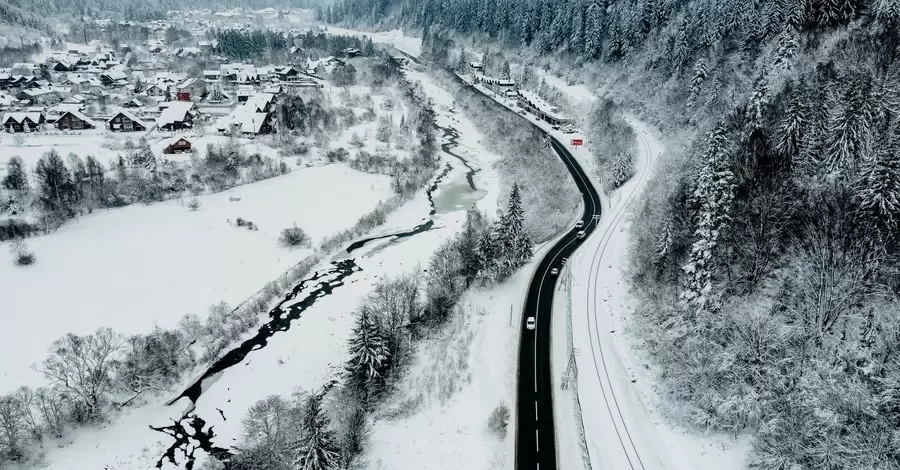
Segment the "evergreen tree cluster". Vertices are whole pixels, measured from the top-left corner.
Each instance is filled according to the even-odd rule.
[[[289,169],[282,162],[257,154],[247,155],[243,149],[231,141],[222,146],[210,145],[205,158],[192,160],[189,164],[177,164],[171,161],[157,159],[148,142],[142,138],[136,143],[128,141],[123,155],[105,165],[92,155],[83,158],[72,153],[65,159],[54,150],[45,153],[37,162],[29,175],[22,159],[17,156],[11,156],[6,174],[0,182],[0,212],[12,215],[24,215],[29,207],[34,207],[39,222],[45,233],[57,228],[69,219],[102,208],[119,207],[137,202],[150,203],[181,196],[188,192],[198,194],[208,190],[220,191],[241,183],[258,181],[283,174]]]
[[[330,13],[336,21],[364,21],[372,15],[388,14],[395,22],[422,28],[426,53],[438,58],[454,33],[507,48],[524,47],[523,55],[543,55],[612,73],[649,94],[626,98],[656,116],[668,132],[687,136],[686,145],[672,149],[644,199],[632,230],[634,281],[641,299],[640,328],[665,374],[660,380],[683,416],[701,429],[755,434],[750,468],[892,468],[900,465],[894,446],[900,407],[895,406],[900,374],[896,352],[900,343],[898,244],[900,100],[900,3],[894,0],[740,2],[736,1],[595,0],[417,0],[388,4],[366,0],[343,0]]]
[[[465,35],[478,34],[533,48],[542,53],[565,52],[586,60],[616,61],[641,53],[648,43],[663,41],[668,45],[651,61],[676,72],[692,64],[694,60],[722,47],[728,51],[743,51],[753,56],[760,54],[762,43],[784,37],[785,48],[791,49],[791,32],[813,31],[845,25],[863,16],[880,16],[884,21],[897,22],[899,10],[893,0],[861,0],[827,1],[784,0],[769,2],[751,2],[708,0],[697,2],[677,2],[669,0],[486,0],[411,0],[403,3],[380,0],[342,0],[325,10],[323,18],[330,22],[379,21],[389,15],[400,23],[422,29],[425,33],[449,30]]]

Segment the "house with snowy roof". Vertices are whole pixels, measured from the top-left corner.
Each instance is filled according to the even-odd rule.
[[[130,112],[124,110],[117,113],[110,119],[106,123],[107,128],[113,132],[139,132],[146,131],[148,127],[147,123]]]
[[[63,113],[55,122],[56,127],[61,130],[72,130],[95,129],[99,126],[95,122],[79,111],[75,110],[68,110]]]
[[[45,123],[46,119],[43,113],[37,112],[11,112],[5,114],[0,122],[0,125],[8,132],[28,132],[37,130],[37,128]]]
[[[205,95],[207,88],[207,82],[202,78],[189,78],[176,86],[176,93],[179,100],[186,101],[194,98],[198,99]]]
[[[238,107],[230,114],[219,120],[217,124],[217,130],[224,134],[239,133],[243,135],[249,135],[253,136],[267,134],[274,132],[274,114],[269,112],[259,112],[252,106],[245,104]]]
[[[156,122],[159,129],[166,131],[177,131],[192,128],[196,112],[196,107],[194,103],[190,101],[171,101],[160,103],[162,111]]]

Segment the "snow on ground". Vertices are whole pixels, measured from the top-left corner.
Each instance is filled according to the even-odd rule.
[[[627,277],[630,212],[664,146],[648,126],[632,117],[627,119],[638,135],[637,176],[609,196],[603,194],[594,157],[590,151],[590,142],[585,140],[586,147],[573,147],[570,140],[585,137],[580,133],[569,134],[551,129],[550,125],[528,114],[527,118],[560,140],[582,164],[600,194],[603,216],[599,228],[576,253],[571,264],[575,279],[572,292],[572,331],[578,373],[576,397],[573,388],[554,387],[555,415],[560,468],[578,468],[584,466],[578,459],[588,460],[594,468],[699,469],[742,468],[750,443],[745,439],[734,440],[722,435],[702,435],[671,422],[654,387],[656,375],[645,365],[653,361],[637,345],[638,339],[628,332],[634,299],[628,293]],[[567,345],[566,305],[558,298],[555,308],[553,338],[553,381],[560,385],[569,360]],[[576,102],[590,100],[591,92],[584,86],[566,86],[562,88]],[[475,87],[511,109],[518,109],[514,101],[500,97],[480,86]],[[589,456],[582,455],[582,432]],[[581,410],[574,405],[577,397]]]
[[[435,229],[408,238],[375,242],[352,254],[362,271],[354,274],[330,296],[322,297],[296,321],[288,332],[274,335],[265,348],[252,352],[242,364],[226,371],[204,392],[197,404],[197,413],[215,427],[217,445],[227,446],[239,435],[242,417],[253,403],[272,394],[288,394],[295,390],[309,390],[321,387],[337,372],[336,368],[345,361],[347,339],[352,327],[352,311],[382,277],[407,273],[425,266],[433,251],[441,244],[458,233],[465,221],[464,205],[457,210],[440,212],[435,215]],[[99,468],[140,469],[152,468],[164,449],[170,442],[166,436],[148,429],[148,425],[167,425],[184,410],[186,405],[182,401],[168,408],[159,404],[166,397],[159,397],[149,404],[129,411],[101,428],[78,431],[64,447],[48,448],[45,461],[55,463],[48,469],[95,470]],[[491,169],[492,155],[478,152],[477,133],[461,135],[461,152],[475,168],[484,168],[474,177],[478,187],[487,189],[489,194],[478,201],[481,210],[496,209],[496,175]],[[391,214],[379,233],[387,233],[394,229],[406,230],[422,222],[429,212],[429,204],[422,190],[414,199]],[[515,399],[508,394],[514,384],[508,376],[500,386],[489,385],[498,398],[486,404],[491,410],[502,400]],[[443,161],[454,166],[444,182],[464,181],[466,168],[453,156],[443,155]],[[461,117],[448,115],[445,107],[438,110],[439,122],[467,125]],[[509,374],[513,367],[505,363],[479,375],[502,379],[498,369]],[[443,183],[433,196],[440,199],[446,190]],[[483,344],[486,350],[493,350],[493,338]],[[477,421],[483,424],[488,416],[478,412]],[[334,179],[322,176],[322,185]],[[427,88],[435,92],[434,83],[428,83]],[[388,468],[411,468],[408,464]],[[496,317],[484,321],[498,322]],[[493,442],[487,449],[498,446]]]
[[[40,385],[44,379],[29,366],[44,359],[48,344],[66,333],[87,334],[104,325],[125,334],[148,332],[154,326],[173,327],[186,312],[204,316],[209,305],[221,301],[237,305],[308,254],[308,250],[282,248],[277,240],[281,230],[296,223],[316,241],[354,224],[356,220],[392,194],[388,177],[357,172],[341,164],[298,170],[286,175],[199,198],[202,207],[193,213],[176,200],[104,211],[81,217],[49,235],[30,238],[27,243],[38,259],[34,266],[22,268],[8,262],[0,263],[0,298],[6,299],[4,307],[8,325],[0,331],[0,354],[5,358],[0,368],[0,394],[22,385]],[[252,231],[233,225],[238,216],[255,223],[260,230]]]
[[[405,53],[415,57],[421,56],[421,38],[406,36],[402,29],[396,29],[391,31],[373,32],[340,28],[328,25],[328,26],[323,25],[331,35],[358,36],[369,37],[375,43],[387,44]]]
[[[226,143],[230,137],[214,134],[202,135],[195,132],[183,134],[162,135],[156,132],[148,136],[141,132],[129,133],[115,133],[102,130],[92,130],[79,133],[64,134],[60,132],[41,134],[19,134],[24,140],[19,146],[10,134],[0,133],[0,170],[4,171],[9,158],[13,156],[20,156],[27,167],[32,168],[45,153],[55,150],[65,159],[71,152],[83,158],[89,155],[95,156],[105,167],[114,158],[125,155],[124,144],[129,139],[136,144],[142,137],[146,137],[147,141],[157,158],[175,161],[188,161],[191,157],[190,153],[163,155],[163,149],[175,136],[184,137],[192,143],[196,154],[200,159],[206,156],[207,145],[211,143],[218,145]],[[249,154],[258,153],[265,157],[278,158],[278,151],[267,144],[272,138],[249,139],[245,138],[234,138],[235,142]]]
[[[473,289],[460,300],[462,313],[433,338],[420,343],[413,363],[390,400],[379,410],[362,459],[369,469],[396,469],[413,468],[425,470],[454,468],[483,469],[508,468],[512,461],[515,435],[513,422],[506,426],[509,432],[504,440],[490,431],[487,424],[491,412],[503,403],[515,417],[515,395],[517,354],[521,323],[519,319],[528,285],[535,265],[531,262],[501,286]],[[400,410],[409,413],[398,419],[387,416]]]
[[[628,291],[628,245],[631,212],[663,147],[647,126],[637,120],[628,119],[638,137],[637,175],[605,200],[599,229],[585,243],[573,259],[572,321],[578,370],[577,391],[580,400],[584,431],[593,468],[690,469],[741,468],[748,448],[746,439],[736,441],[721,435],[707,436],[682,428],[669,421],[655,386],[655,376],[645,365],[652,360],[640,348],[630,329],[634,300]],[[568,359],[566,351],[555,355],[555,370],[561,373]],[[572,397],[559,394],[557,403],[572,410]],[[578,434],[576,418],[576,430],[569,429],[569,447]],[[555,330],[556,338],[564,331]]]

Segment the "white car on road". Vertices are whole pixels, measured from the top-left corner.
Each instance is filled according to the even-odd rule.
[[[526,321],[526,328],[529,330],[534,330],[536,326],[536,322],[534,317],[528,317]]]

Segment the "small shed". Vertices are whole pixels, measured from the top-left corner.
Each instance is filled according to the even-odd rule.
[[[165,147],[163,149],[163,154],[171,154],[188,153],[193,152],[192,143],[183,137],[175,137],[166,143]]]

